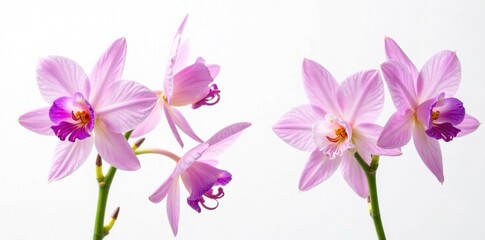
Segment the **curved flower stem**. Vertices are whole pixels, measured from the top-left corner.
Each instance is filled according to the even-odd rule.
[[[367,180],[369,189],[370,212],[373,220],[377,235],[379,240],[384,240],[386,239],[379,208],[377,189],[376,182],[376,172],[378,167],[379,161],[379,156],[375,155],[372,156],[372,160],[370,165],[367,164],[357,151],[354,155],[359,164],[360,164],[366,175]]]
[[[97,166],[97,176],[99,190],[98,191],[98,198],[96,214],[94,231],[93,240],[102,240],[109,232],[105,231],[104,223],[106,208],[107,201],[111,184],[116,173],[117,168],[110,166],[107,173],[103,178],[102,171],[98,169],[102,166]],[[130,134],[131,136],[132,131],[128,131],[130,132],[125,133],[125,138],[129,140]]]
[[[178,162],[180,159],[181,158],[177,155],[167,150],[161,149],[149,148],[145,148],[147,149],[137,149],[135,152],[136,155],[149,154],[159,154],[168,157],[176,162]]]

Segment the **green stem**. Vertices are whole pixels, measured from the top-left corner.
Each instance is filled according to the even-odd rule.
[[[110,166],[108,171],[104,178],[98,179],[98,198],[96,214],[94,231],[93,240],[102,240],[109,233],[104,230],[104,223],[106,208],[110,187],[117,170],[117,168]],[[125,139],[129,139],[132,131],[128,131],[130,132],[125,133]]]
[[[104,223],[106,208],[110,187],[113,179],[117,170],[115,167],[110,166],[110,167],[103,181],[99,182],[98,199],[96,215],[95,226],[93,240],[101,240],[108,234],[104,230]]]
[[[376,181],[376,173],[378,166],[379,156],[374,155],[372,158],[371,164],[369,165],[365,162],[357,151],[354,155],[358,162],[360,164],[366,175],[367,180],[369,189],[369,199],[371,206],[371,216],[373,220],[377,235],[379,240],[384,240],[386,239],[381,217],[379,207],[377,190]]]

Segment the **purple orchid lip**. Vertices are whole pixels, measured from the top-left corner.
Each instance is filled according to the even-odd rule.
[[[67,137],[69,141],[73,142],[77,139],[82,140],[91,136],[90,133],[93,130],[95,122],[95,116],[93,108],[80,92],[76,92],[73,97],[61,97],[55,100],[52,106],[49,110],[49,117],[54,124],[51,127],[55,134],[60,140],[65,141]]]
[[[437,98],[430,100],[433,101],[429,110],[429,116],[428,129],[425,131],[427,135],[438,140],[442,138],[445,142],[449,142],[461,132],[460,128],[455,127],[463,121],[465,117],[465,109],[462,102],[456,98],[444,98],[444,94],[442,92]]]
[[[210,88],[209,87],[209,92],[206,97],[205,97],[199,101],[191,105],[194,110],[204,105],[210,106],[214,105],[218,103],[220,99],[220,92],[221,92],[218,88],[216,84],[212,84]]]
[[[198,186],[198,189],[191,189],[193,191],[187,200],[188,205],[195,210],[200,213],[201,211],[201,206],[208,210],[215,210],[219,205],[218,199],[220,199],[225,195],[222,187],[218,187],[217,193],[214,193],[213,187],[218,186],[224,186],[228,184],[232,179],[232,175],[228,172],[224,170],[220,170],[216,168],[212,169],[216,171],[216,180],[205,185]],[[210,206],[206,204],[206,199],[210,199],[215,201],[215,206]]]
[[[219,206],[219,202],[218,199],[221,199],[225,194],[222,187],[219,187],[217,193],[213,193],[213,189],[212,188],[210,189],[199,198],[195,200],[193,200],[187,199],[187,203],[195,210],[200,213],[201,211],[200,205],[201,206],[208,210],[214,210]],[[216,204],[212,207],[207,205],[204,197],[214,200]]]

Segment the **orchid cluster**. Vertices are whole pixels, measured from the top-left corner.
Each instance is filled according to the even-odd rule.
[[[286,143],[299,150],[311,152],[300,178],[299,189],[303,191],[309,190],[329,178],[336,170],[340,166],[344,178],[353,191],[370,202],[371,213],[379,239],[386,239],[379,211],[375,176],[379,162],[379,156],[394,156],[401,155],[400,147],[406,145],[412,137],[417,151],[423,162],[442,184],[444,180],[442,157],[438,140],[449,142],[455,137],[460,137],[470,133],[477,129],[479,125],[478,120],[466,113],[462,102],[454,96],[458,89],[461,75],[460,63],[455,53],[450,51],[442,51],[433,56],[425,63],[420,72],[392,38],[385,38],[385,49],[387,60],[381,66],[381,71],[390,92],[396,110],[383,128],[375,123],[384,105],[384,89],[379,70],[361,71],[347,77],[340,85],[324,67],[312,60],[303,59],[303,80],[309,104],[296,107],[284,115],[273,127],[274,132]]]
[[[206,64],[204,59],[199,57],[192,65],[188,63],[188,43],[182,40],[182,34],[187,20],[186,16],[176,33],[163,84],[163,90],[151,90],[136,81],[121,80],[125,61],[127,44],[124,38],[118,39],[103,53],[89,76],[75,61],[59,56],[51,56],[41,59],[37,69],[37,81],[40,92],[47,103],[47,107],[37,109],[20,116],[19,121],[22,126],[36,133],[57,137],[60,141],[57,145],[48,178],[50,182],[59,180],[72,174],[88,159],[94,145],[98,153],[96,161],[96,172],[99,188],[99,195],[94,234],[93,239],[103,239],[110,231],[118,215],[119,207],[115,212],[108,224],[104,224],[106,202],[110,187],[117,169],[129,171],[138,170],[141,165],[137,155],[150,153],[163,155],[175,161],[176,167],[166,181],[148,197],[151,202],[158,203],[167,197],[167,211],[168,219],[174,235],[178,232],[180,200],[180,178],[189,193],[187,204],[197,212],[201,212],[201,207],[210,210],[217,208],[219,199],[224,196],[223,187],[231,181],[232,176],[229,172],[216,167],[218,156],[233,143],[250,124],[245,122],[236,123],[223,128],[205,141],[198,137],[177,107],[189,105],[194,109],[215,104],[220,100],[220,91],[214,81],[219,71],[219,65]],[[139,148],[145,138],[138,139],[131,147],[128,141],[131,137],[142,137],[157,127],[163,113],[180,147],[184,146],[178,128],[198,144],[181,157],[169,151],[158,148]],[[105,175],[101,167],[103,159],[111,166]],[[205,200],[213,200],[216,204],[207,204]]]
[[[235,123],[221,129],[205,141],[199,137],[178,108],[186,106],[197,109],[203,106],[211,106],[219,102],[221,92],[214,80],[221,69],[218,65],[208,64],[200,57],[190,64],[188,43],[181,38],[187,21],[187,16],[176,32],[161,89],[152,90],[135,81],[122,80],[127,44],[124,38],[116,40],[101,56],[89,75],[75,61],[59,56],[51,56],[41,59],[37,69],[37,81],[40,92],[48,106],[25,113],[19,119],[20,124],[35,133],[57,137],[61,141],[57,144],[48,177],[49,182],[60,180],[75,172],[88,159],[94,145],[98,154],[95,162],[99,193],[93,239],[102,239],[109,233],[118,215],[119,207],[108,223],[104,222],[108,193],[117,170],[134,171],[142,167],[137,155],[158,153],[176,162],[174,170],[148,198],[155,204],[166,199],[166,211],[173,234],[177,236],[180,211],[180,180],[188,191],[187,204],[197,212],[216,209],[225,193],[223,188],[233,179],[230,172],[217,168],[218,156],[232,144],[251,124],[246,122]],[[454,52],[442,51],[431,57],[419,71],[393,39],[385,38],[386,61],[378,69],[361,71],[351,75],[339,84],[323,66],[309,59],[303,60],[303,81],[309,103],[294,108],[282,116],[273,127],[274,132],[285,142],[294,148],[311,153],[300,177],[299,190],[306,191],[325,181],[340,167],[345,181],[358,196],[369,200],[371,214],[379,239],[386,239],[378,205],[376,177],[380,156],[401,156],[401,147],[407,144],[412,138],[417,151],[425,165],[442,184],[444,179],[440,140],[447,142],[475,131],[479,125],[479,121],[467,113],[462,101],[455,97],[461,78],[460,62]],[[163,114],[176,141],[183,148],[182,132],[197,143],[181,157],[162,148],[140,148],[146,134],[155,130],[161,119]],[[375,123],[384,107],[384,85],[381,75],[386,82],[396,110],[383,127]],[[111,166],[105,175],[102,169],[102,159]],[[139,138],[130,146],[130,138]]]

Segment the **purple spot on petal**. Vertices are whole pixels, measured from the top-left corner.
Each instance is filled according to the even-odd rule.
[[[90,133],[93,130],[95,122],[95,117],[94,110],[81,93],[75,93],[73,97],[62,97],[55,100],[49,111],[49,117],[54,124],[51,128],[59,139],[64,141],[67,137],[69,141],[73,142],[77,139],[81,140],[91,136]]]
[[[440,116],[439,117],[435,122],[436,123],[450,122],[452,125],[456,125],[460,124],[463,120],[465,116],[465,109],[462,102],[458,99],[454,98],[447,98],[443,99],[440,99],[440,100],[436,105],[433,110],[435,111],[439,111],[440,112]]]
[[[461,130],[455,127],[450,123],[446,122],[446,123],[437,124],[433,124],[433,126],[425,131],[427,135],[436,139],[442,139],[446,142],[448,142],[452,140]]]
[[[221,172],[218,177],[215,185],[220,185],[224,186],[228,184],[232,179],[232,175],[229,172],[225,171],[221,171]]]
[[[218,88],[216,84],[212,84],[209,90],[209,91],[208,95],[199,101],[191,105],[194,110],[204,105],[210,106],[214,105],[218,103],[220,99],[220,91]]]

